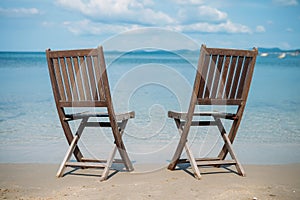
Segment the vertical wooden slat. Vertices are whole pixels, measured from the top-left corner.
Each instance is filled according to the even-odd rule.
[[[238,59],[238,65],[236,66],[236,70],[235,72],[233,84],[231,89],[230,98],[230,99],[234,99],[236,95],[237,91],[237,87],[239,82],[241,70],[244,59],[243,55],[242,57],[241,55]]]
[[[249,56],[251,57],[251,61],[249,65],[249,69],[246,76],[247,76],[247,80],[246,78],[244,85],[245,83],[244,91],[242,93],[242,99],[244,99],[246,101],[248,97],[250,86],[251,83],[254,70],[254,67],[256,62],[256,58],[258,53],[258,49],[257,48],[253,48],[253,54]]]
[[[79,99],[83,101],[84,99],[85,101],[85,96],[84,92],[82,79],[81,74],[81,72],[79,66],[78,57],[73,57],[74,67],[75,71],[75,75],[77,83],[79,96]]]
[[[64,58],[60,58],[60,62],[63,78],[64,84],[64,88],[66,93],[67,101],[72,101],[72,97],[70,85],[69,81],[69,77],[66,66]]]
[[[94,67],[95,69],[95,74],[97,86],[97,90],[99,91],[99,96],[100,94],[99,98],[102,102],[103,101],[105,100],[105,96],[104,93],[102,80],[101,75],[100,64],[99,60],[97,56],[93,56]]]
[[[202,70],[199,72],[197,72],[201,74],[200,80],[201,78],[200,82],[200,86],[199,89],[198,98],[203,98],[204,94],[204,90],[206,82],[207,76],[210,60],[210,54],[205,53],[204,59],[203,66],[198,67],[198,71],[200,69]]]
[[[208,76],[206,80],[205,79],[206,83],[205,92],[204,98],[209,98],[212,91],[212,83],[214,75],[215,69],[216,69],[217,61],[218,56],[217,55],[213,55],[211,60],[210,65]]]
[[[74,75],[74,71],[72,61],[70,57],[67,57],[66,59],[68,68],[69,76],[71,85],[70,86],[72,92],[72,96],[74,101],[78,101],[79,99],[77,89],[77,82]]]
[[[240,82],[238,88],[237,97],[235,98],[240,98],[242,97],[242,93],[244,90],[245,81],[249,67],[249,62],[250,64],[251,59],[250,57],[246,57],[245,62],[244,60],[244,65],[240,80]]]
[[[218,98],[222,98],[225,92],[224,90],[225,88],[226,80],[229,66],[231,57],[230,56],[226,56],[224,66],[222,72],[221,78],[222,78],[220,83],[219,90],[217,97]]]
[[[87,56],[86,59],[88,69],[90,84],[92,95],[92,100],[98,100],[98,93],[96,87],[95,77],[94,73],[92,60],[91,56]]]
[[[224,98],[227,99],[229,98],[230,91],[232,83],[232,81],[236,65],[237,57],[238,56],[233,56],[231,57],[230,70],[227,78],[226,85],[225,94]]]
[[[93,99],[91,97],[91,93],[89,83],[88,77],[87,68],[85,60],[83,56],[80,56],[80,67],[82,71],[82,76],[83,82],[85,93],[85,98],[86,96],[85,100],[89,100]]]
[[[211,94],[211,98],[216,98],[216,94],[219,93],[218,90],[219,83],[222,82],[221,77],[222,69],[223,65],[224,55],[219,55],[218,57],[217,70],[216,68],[215,73],[212,89]]]
[[[63,82],[61,74],[61,70],[58,62],[58,58],[53,58],[54,69],[55,73],[56,80],[57,82],[58,88],[60,99],[61,100],[65,101],[66,99],[65,91],[63,87]]]
[[[101,78],[103,85],[105,96],[107,100],[108,106],[108,107],[112,106],[112,102],[111,97],[109,85],[108,78],[107,74],[105,61],[102,47],[98,47],[98,55],[100,62],[100,66]],[[112,108],[111,110],[113,110]]]

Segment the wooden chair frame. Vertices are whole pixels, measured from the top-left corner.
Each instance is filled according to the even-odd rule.
[[[115,114],[111,97],[104,56],[103,49],[100,45],[100,47],[93,49],[68,50],[56,51],[46,50],[46,55],[53,93],[59,118],[66,138],[69,145],[67,152],[61,164],[57,173],[57,177],[63,176],[64,170],[67,167],[94,168],[104,168],[101,180],[106,180],[113,162],[123,163],[128,171],[132,171],[133,167],[128,155],[122,139],[122,135],[126,126],[128,119],[135,117],[135,112],[130,112],[117,115]],[[85,158],[82,153],[77,144],[83,132],[86,127],[111,127],[115,143],[113,149],[107,160],[102,160],[91,158]],[[92,112],[72,113],[67,113],[66,108],[98,108],[107,108],[105,113]],[[72,133],[69,122],[75,120],[81,120],[76,133]],[[114,160],[117,149],[122,160]],[[76,157],[77,162],[69,162],[72,154]]]
[[[246,103],[251,82],[258,51],[255,47],[253,50],[222,49],[212,48],[208,48],[204,45],[202,45],[192,94],[188,111],[187,113],[169,111],[168,116],[174,119],[180,135],[181,135],[177,148],[167,169],[174,170],[178,163],[190,163],[192,169],[196,178],[200,180],[201,176],[198,166],[214,166],[218,167],[222,165],[235,165],[240,176],[245,176],[245,172],[236,155],[233,149],[232,144],[236,136],[242,118]],[[224,144],[218,156],[214,158],[195,158],[188,144],[188,136],[191,126],[216,126],[221,134]],[[215,105],[232,106],[237,106],[236,113],[212,112],[195,112],[196,105],[202,105],[211,106]],[[228,135],[223,125],[222,120],[232,120],[231,128]],[[180,159],[183,149],[185,149],[188,159]],[[227,161],[225,158],[229,152],[232,159]],[[202,116],[211,118],[211,120],[201,120]]]

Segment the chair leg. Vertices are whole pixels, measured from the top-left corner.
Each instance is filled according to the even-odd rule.
[[[218,156],[220,159],[224,160],[226,157],[228,153],[228,151],[226,145],[224,144]],[[229,135],[232,135],[233,132],[237,130],[236,129],[235,127],[236,127],[238,123],[237,124],[237,120],[235,120],[232,125],[231,128],[230,133],[229,131]]]
[[[115,156],[117,149],[117,147],[115,143],[112,151],[108,159],[107,160],[106,166],[103,172],[100,180],[103,181],[107,179],[110,168],[113,162],[113,160]],[[129,120],[123,120],[121,123],[119,128],[121,137],[122,137],[123,134],[128,121]],[[125,165],[125,166],[128,171],[132,171],[133,169],[134,168],[129,168],[129,167]]]
[[[242,166],[238,160],[236,155],[233,150],[232,144],[227,134],[226,133],[224,126],[222,124],[221,120],[219,118],[215,118],[216,123],[224,141],[224,145],[221,152],[229,152],[230,155],[233,160],[235,160],[236,164],[235,165],[237,169],[239,175],[244,176],[245,176],[245,172]],[[221,157],[222,160],[224,160],[226,156],[227,153],[225,155],[225,157]]]
[[[179,160],[182,153],[181,148],[183,149],[186,143],[186,141],[183,142],[182,139],[182,134],[179,136],[181,136],[180,141],[177,146],[177,148],[169,165],[168,164],[168,169],[170,170],[174,170],[177,165]]]
[[[64,120],[65,116],[65,112],[63,108],[59,108],[58,111],[58,113],[62,127],[64,131],[64,133],[69,145],[70,145],[73,139],[73,135],[70,127],[68,122]],[[76,146],[74,151],[73,153],[77,161],[81,161],[81,160],[83,156],[78,146]]]
[[[73,139],[71,143],[63,160],[59,168],[56,176],[58,177],[62,177],[65,167],[66,168],[65,164],[69,161],[71,156],[72,156],[72,152],[73,153],[79,138],[79,137],[77,134]]]
[[[188,145],[186,141],[185,146],[185,148],[184,146],[186,152],[191,166],[194,173],[195,178],[197,179],[201,179],[201,176],[200,171],[198,167],[194,157],[191,150]],[[174,119],[180,135],[180,137],[183,131],[183,127],[182,124],[181,124],[179,119]]]
[[[168,169],[170,170],[174,170],[181,156],[181,155],[186,143],[187,143],[187,138],[192,119],[192,115],[187,117],[191,118],[188,121],[187,119],[183,130],[178,144],[172,159],[169,165],[168,164]]]
[[[61,177],[63,174],[64,170],[66,166],[66,161],[67,163],[70,159],[73,153],[77,146],[77,144],[79,140],[85,126],[87,121],[88,121],[88,118],[83,118],[81,122],[79,127],[78,128],[77,132],[73,138],[72,142],[71,143],[63,160],[59,168],[56,176],[59,177]]]
[[[232,158],[232,159],[236,161],[236,167],[239,175],[244,176],[246,175],[244,170],[242,166],[238,160],[233,150],[232,145],[230,140],[226,134],[222,134],[222,136],[224,140],[227,147],[228,151],[230,154]]]
[[[201,179],[201,176],[200,171],[198,167],[194,157],[188,145],[189,144],[185,144],[185,148],[190,164],[194,173],[195,178],[199,180]]]
[[[122,160],[123,160],[125,166],[128,171],[132,171],[133,169],[133,167],[128,155],[126,151],[126,149],[121,136],[119,127],[117,123],[114,119],[110,119],[111,121],[111,125],[116,145]],[[126,125],[125,123],[124,125]]]
[[[243,112],[245,108],[245,105],[241,105],[243,106],[239,106],[236,114],[237,118],[234,120],[228,135],[229,140],[230,138],[230,140],[232,144],[234,140],[240,124],[241,122]],[[225,159],[228,153],[228,149],[227,151],[226,146],[225,144],[219,154],[219,158],[224,159]]]
[[[129,172],[134,170],[133,165],[132,167],[132,163],[129,159],[127,152],[125,151],[124,153],[127,155],[128,161],[127,163],[125,159],[124,162],[124,164],[127,171],[129,171]],[[128,119],[124,120],[123,120],[120,125],[119,128],[120,138],[122,138],[124,131],[128,121]],[[123,149],[122,151],[124,151]]]
[[[116,147],[115,143],[112,151],[107,161],[106,166],[104,169],[104,170],[101,177],[100,181],[104,181],[107,180],[110,168],[113,162],[113,160],[115,156],[117,149],[117,145]]]

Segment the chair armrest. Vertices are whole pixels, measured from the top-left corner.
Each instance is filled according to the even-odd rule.
[[[168,116],[169,118],[180,119],[186,119],[187,113],[179,112],[172,111],[168,111]]]
[[[222,118],[227,119],[234,120],[238,118],[236,114],[213,111],[214,112],[205,112],[193,113],[193,116],[212,116],[218,118]],[[185,120],[187,116],[187,113],[181,112],[170,111],[168,112],[168,116],[169,118],[180,119]]]
[[[132,111],[127,113],[116,114],[116,120],[119,121],[128,119],[133,118],[135,117],[135,113],[136,112]]]

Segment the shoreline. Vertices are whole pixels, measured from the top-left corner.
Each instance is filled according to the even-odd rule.
[[[137,172],[120,172],[114,173],[111,169],[111,175],[107,181],[100,182],[99,177],[102,171],[93,169],[77,170],[67,173],[64,177],[60,178],[55,177],[59,164],[22,164],[1,163],[0,166],[0,199],[180,199],[252,199],[300,199],[300,163],[293,164],[271,165],[243,165],[246,172],[246,177],[242,177],[236,174],[236,170],[233,166],[229,168],[200,168],[202,175],[202,180],[197,180],[190,175],[190,169],[179,169],[174,171],[170,171],[165,168],[161,168],[151,171],[151,169],[155,169],[156,165],[136,165]],[[70,171],[69,167],[66,172]]]

